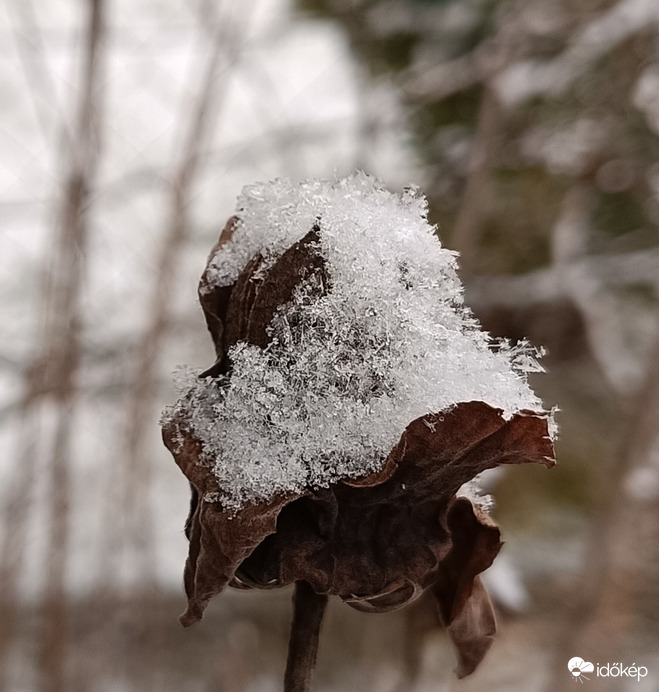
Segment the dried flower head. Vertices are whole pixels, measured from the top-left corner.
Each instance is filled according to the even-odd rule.
[[[210,257],[200,285],[200,299],[217,356],[215,365],[195,379],[188,376],[181,399],[163,417],[164,441],[193,487],[192,507],[186,528],[191,547],[184,577],[189,606],[181,621],[187,626],[200,618],[209,600],[227,586],[266,589],[296,583],[295,609],[285,689],[307,690],[326,597],[334,594],[361,611],[383,612],[406,605],[428,589],[436,599],[439,614],[458,650],[460,677],[472,672],[486,653],[496,628],[492,607],[478,575],[492,563],[500,547],[499,530],[474,497],[460,496],[478,474],[500,464],[555,463],[549,429],[551,419],[526,384],[525,373],[540,368],[528,346],[493,345],[464,306],[453,253],[442,249],[425,218],[425,202],[417,195],[393,196],[364,175],[332,183],[313,181],[299,185],[284,181],[247,188]]]

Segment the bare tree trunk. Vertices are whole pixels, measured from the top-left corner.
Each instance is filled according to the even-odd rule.
[[[57,218],[56,240],[46,288],[42,353],[32,369],[27,389],[25,416],[40,416],[38,405],[51,407],[54,413],[50,439],[47,440],[47,510],[49,523],[45,588],[41,609],[42,630],[39,649],[39,689],[50,692],[63,692],[67,689],[65,675],[68,621],[66,571],[69,546],[70,466],[71,442],[77,386],[76,378],[80,359],[80,331],[81,323],[79,299],[84,276],[84,257],[88,231],[85,209],[98,154],[96,137],[96,106],[100,40],[103,34],[103,0],[93,0],[90,4],[80,97],[75,118],[75,139],[68,142],[71,159],[60,212]]]

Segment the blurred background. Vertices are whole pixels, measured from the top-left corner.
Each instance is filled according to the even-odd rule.
[[[497,519],[507,543],[487,579],[499,612],[500,634],[475,675],[456,682],[451,647],[424,603],[401,613],[368,616],[333,603],[321,642],[316,691],[564,690],[575,683],[566,666],[570,658],[648,667],[644,680],[592,678],[598,690],[659,690],[659,4],[654,0],[144,0],[4,0],[0,5],[0,441],[0,692],[150,691],[267,692],[282,688],[291,592],[227,592],[212,603],[203,622],[184,632],[176,619],[185,604],[181,581],[187,546],[182,530],[189,498],[187,483],[160,442],[158,414],[175,396],[170,373],[180,363],[205,368],[215,360],[195,291],[207,257],[244,184],[276,177],[332,177],[363,168],[395,191],[413,183],[426,192],[442,244],[460,252],[467,301],[488,331],[546,347],[546,372],[531,382],[548,406],[559,406],[558,468],[511,468],[494,479]]]

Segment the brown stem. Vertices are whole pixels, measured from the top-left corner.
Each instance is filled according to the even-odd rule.
[[[284,692],[310,692],[311,676],[316,662],[320,629],[328,598],[327,596],[317,594],[306,581],[296,581],[293,600],[294,612],[289,642],[289,647],[284,686]]]

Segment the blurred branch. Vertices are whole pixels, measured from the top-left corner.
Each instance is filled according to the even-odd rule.
[[[16,19],[11,26],[12,37],[16,45],[26,79],[30,87],[28,91],[31,97],[36,118],[44,137],[47,146],[51,146],[51,131],[54,124],[59,122],[65,142],[69,142],[72,138],[66,117],[59,107],[56,89],[45,53],[44,44],[32,0],[7,0],[6,6]],[[55,110],[54,119],[47,111]]]
[[[35,441],[39,436],[39,429],[37,417],[30,414],[30,404],[33,400],[28,390],[18,406],[21,415],[18,427],[17,443],[19,448],[14,464],[13,477],[10,481],[3,510],[2,532],[0,548],[0,619],[2,626],[0,633],[0,692],[10,692],[11,687],[10,676],[11,647],[18,630],[17,610],[19,594],[19,577],[25,550],[28,522],[28,508],[35,475],[37,452]]]
[[[280,152],[285,148],[299,147],[303,143],[323,142],[338,129],[346,125],[346,119],[339,118],[311,125],[299,123],[288,124],[280,127],[272,128],[260,136],[254,136],[220,147],[209,147],[199,152],[197,164],[197,176],[205,169],[214,168],[220,165],[226,167],[237,164],[251,150],[256,150],[259,156],[263,155],[262,147],[267,147],[274,139]],[[167,188],[169,183],[161,169],[154,166],[144,166],[126,172],[109,182],[98,194],[103,202],[120,202],[148,187],[155,187],[160,190]]]
[[[49,521],[45,573],[45,591],[40,608],[42,632],[39,644],[39,689],[49,692],[62,692],[66,689],[65,674],[67,631],[67,595],[65,578],[69,541],[70,460],[73,419],[77,393],[76,376],[80,359],[80,316],[79,301],[84,272],[84,259],[88,230],[84,210],[98,156],[95,137],[100,44],[103,33],[103,0],[93,0],[90,4],[85,50],[83,55],[80,95],[75,114],[75,140],[68,141],[69,166],[60,208],[56,218],[55,242],[48,252],[51,260],[44,299],[42,346],[41,353],[26,373],[25,394],[20,406],[21,417],[19,446],[23,447],[15,468],[17,476],[8,509],[9,519],[2,545],[2,594],[4,638],[8,640],[15,626],[17,590],[20,564],[15,552],[25,549],[26,518],[18,505],[27,502],[26,496],[35,476],[36,451],[41,443],[46,448],[47,470],[47,515]],[[0,688],[7,689],[6,664],[1,667]],[[40,420],[50,401],[52,409],[42,431]]]
[[[451,236],[451,246],[461,254],[460,264],[464,275],[473,274],[479,246],[479,231],[491,208],[491,182],[496,169],[493,163],[502,139],[502,130],[507,121],[507,115],[501,103],[499,94],[493,85],[497,76],[519,54],[524,51],[530,37],[524,22],[524,11],[517,14],[507,14],[498,24],[496,34],[469,53],[456,59],[435,65],[416,65],[409,71],[408,80],[404,80],[403,88],[411,99],[420,103],[428,101],[440,101],[453,94],[478,84],[483,87],[475,130],[471,143],[467,177]]]
[[[69,141],[70,165],[59,222],[58,261],[52,272],[50,319],[51,324],[45,340],[47,357],[42,361],[46,382],[52,377],[56,382],[53,393],[58,402],[56,427],[50,464],[49,495],[50,503],[47,580],[42,612],[44,630],[40,653],[40,688],[48,692],[63,692],[67,689],[65,671],[68,621],[67,616],[66,563],[69,550],[70,461],[73,418],[76,400],[76,378],[80,357],[80,333],[81,323],[79,302],[84,273],[84,262],[88,231],[85,207],[98,159],[98,85],[101,43],[104,32],[104,0],[92,0],[89,4],[88,22],[83,59],[82,85],[75,121],[75,140]]]
[[[642,387],[635,397],[630,397],[628,372],[629,353],[624,330],[619,328],[618,306],[605,286],[612,278],[606,273],[593,271],[595,257],[584,260],[589,244],[590,222],[597,195],[591,181],[584,179],[576,182],[565,194],[553,235],[553,268],[557,273],[556,279],[583,317],[591,353],[623,405],[636,399],[626,441],[618,456],[618,462],[608,479],[587,546],[582,592],[578,596],[578,608],[569,612],[556,654],[556,661],[562,661],[587,645],[602,661],[617,656],[630,623],[634,607],[633,600],[642,567],[635,558],[643,551],[639,540],[648,524],[654,525],[659,517],[659,468],[652,472],[655,490],[644,498],[647,488],[640,491],[625,480],[644,468],[651,467],[653,450],[659,449],[659,434],[656,424],[659,413],[659,336],[649,359]],[[659,292],[659,274],[656,263],[659,254],[656,250],[633,254],[635,260],[624,267],[618,255],[614,274],[620,279],[627,269],[628,283],[639,284],[639,266],[654,269],[646,279]],[[557,672],[547,689],[558,690],[563,686]]]
[[[549,268],[523,275],[472,279],[468,289],[468,302],[476,309],[498,307],[523,308],[566,299],[573,303],[583,318],[590,350],[609,384],[624,402],[629,396],[635,364],[631,361],[626,331],[620,328],[619,304],[611,294],[610,288],[637,285],[643,283],[651,285],[659,297],[659,250],[655,249],[612,255],[587,255],[590,218],[597,196],[590,182],[583,180],[575,183],[565,194],[552,237],[553,265]]]
[[[534,23],[526,17],[534,12],[533,6],[520,5],[512,11],[508,7],[505,14],[498,20],[495,34],[479,42],[477,46],[465,54],[442,62],[422,60],[415,63],[401,76],[400,87],[411,100],[421,103],[441,101],[457,93],[479,85],[491,85],[496,97],[500,100],[500,95],[495,87],[497,79],[509,69],[512,61],[525,53],[528,46],[533,44],[536,37],[530,32],[530,28]]]
[[[631,36],[659,25],[659,4],[645,0],[620,0],[609,9],[603,12],[582,29],[559,56],[548,61],[521,61],[513,64],[499,74],[495,81],[495,86],[503,102],[508,106],[514,106],[535,96],[544,95],[556,96],[567,89],[586,72],[590,66],[604,55],[612,51],[625,40]]]
[[[465,274],[470,274],[473,270],[473,264],[478,248],[478,233],[487,211],[491,188],[491,178],[493,173],[492,158],[499,142],[497,135],[503,123],[502,112],[496,94],[487,87],[481,101],[476,129],[472,142],[469,164],[469,172],[451,237],[451,246],[461,254],[460,266]]]
[[[496,71],[496,64],[489,64],[483,67],[475,51],[453,60],[429,66],[423,65],[414,67],[401,85],[406,94],[410,97],[421,102],[440,100],[488,80]]]
[[[590,218],[597,199],[596,193],[589,181],[584,180],[576,182],[565,194],[558,219],[552,237],[554,266],[558,273],[558,280],[564,286],[567,296],[579,311],[583,319],[590,350],[604,377],[623,401],[630,392],[627,374],[629,356],[624,333],[618,326],[616,303],[604,288],[602,280],[590,268],[589,263],[572,264],[585,255],[589,244]]]
[[[612,287],[639,284],[652,285],[659,296],[659,248],[619,254],[590,255],[569,261],[559,269],[555,266],[521,275],[481,276],[472,277],[466,289],[468,304],[478,308],[505,307],[528,307],[556,301],[569,297],[569,290],[566,284],[572,280],[572,274],[580,275],[586,272],[597,277],[602,285]]]
[[[412,65],[401,81],[400,86],[410,98],[420,102],[438,101],[477,85],[488,83],[507,67],[514,54],[519,52],[525,42],[531,38],[522,20],[524,9],[519,16],[508,17],[502,22],[497,34],[481,43],[473,50],[454,59],[443,62],[429,64],[425,62]]]
[[[289,155],[287,150],[298,149],[301,144],[323,144],[340,129],[350,124],[350,117],[330,119],[321,123],[293,123],[270,128],[261,135],[247,138],[223,146],[207,148],[199,153],[198,170],[197,175],[201,174],[203,170],[214,169],[221,166],[225,169],[242,164],[253,151],[254,157],[262,158],[265,149],[274,141],[278,154]],[[136,196],[150,189],[160,192],[167,189],[171,185],[161,167],[145,165],[123,172],[102,187],[95,188],[93,196],[89,196],[86,204],[106,204],[116,206],[130,201]],[[48,197],[40,198],[31,196],[27,198],[8,200],[0,200],[0,210],[7,213],[14,210],[33,207],[37,205],[50,206],[56,201]]]
[[[251,14],[252,6],[240,6],[241,23],[233,23],[226,17],[215,18],[215,13],[206,5],[212,17],[204,15],[201,23],[203,32],[208,30],[208,21],[212,21],[210,53],[186,129],[180,160],[175,164],[170,183],[169,220],[159,252],[151,295],[148,301],[145,327],[138,343],[131,386],[128,395],[125,435],[123,513],[128,522],[126,549],[137,562],[139,570],[139,584],[128,607],[136,644],[128,660],[129,672],[138,689],[153,689],[153,672],[143,665],[145,651],[157,660],[162,651],[158,632],[154,632],[141,613],[157,600],[158,590],[155,579],[156,550],[150,494],[151,467],[146,450],[146,443],[155,424],[154,407],[156,398],[160,356],[170,320],[179,257],[191,233],[190,204],[203,153],[208,146],[223,99],[226,95],[231,77],[230,67],[235,63],[245,40],[247,23]],[[112,508],[109,526],[111,532],[116,509]],[[223,73],[223,81],[217,81]]]
[[[558,692],[564,689],[564,674],[559,670],[575,651],[588,650],[605,662],[618,658],[638,606],[636,600],[642,592],[643,582],[656,588],[655,575],[648,574],[657,564],[656,542],[659,519],[659,396],[659,337],[653,350],[650,355],[644,385],[638,393],[625,441],[618,456],[619,461],[607,480],[606,487],[593,520],[584,563],[581,587],[575,598],[573,608],[568,608],[555,657],[555,673],[547,688],[549,692]],[[605,689],[618,690],[618,681],[601,680]],[[656,317],[659,327],[659,313]]]

